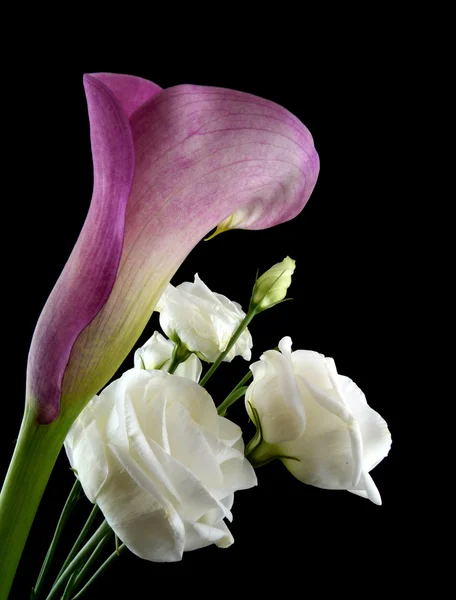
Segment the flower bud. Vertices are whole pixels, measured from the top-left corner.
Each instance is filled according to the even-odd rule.
[[[255,284],[250,304],[250,308],[257,307],[259,311],[264,310],[281,301],[286,297],[287,290],[291,283],[291,277],[296,267],[296,262],[287,256],[282,262],[276,264],[258,278]]]
[[[161,370],[167,372],[171,363],[174,349],[176,344],[171,340],[167,339],[158,332],[156,330],[151,338],[140,348],[136,350],[134,357],[134,365],[136,369],[155,370]],[[176,369],[175,374],[182,377],[186,377],[198,383],[202,372],[202,363],[194,353],[188,359],[182,362]]]

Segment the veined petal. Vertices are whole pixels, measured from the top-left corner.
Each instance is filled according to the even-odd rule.
[[[94,318],[105,303],[112,290],[120,261],[124,236],[125,213],[134,173],[134,148],[130,125],[121,105],[107,87],[90,76],[85,76],[84,83],[89,108],[94,172],[94,190],[89,212],[75,247],[41,314],[35,330],[29,355],[27,377],[27,395],[29,402],[36,407],[38,423],[51,423],[59,414],[62,378],[74,343],[80,334]]]
[[[157,94],[162,91],[162,88],[152,82],[139,77],[128,75],[108,73],[95,73],[90,76],[99,81],[109,88],[123,108],[125,115],[129,118],[138,108]]]
[[[236,227],[248,229],[262,229],[287,221],[299,213],[309,198],[317,179],[319,162],[310,133],[298,119],[276,104],[244,93],[221,89],[184,85],[157,93],[130,115],[130,122],[135,154],[135,174],[127,207],[121,260],[114,286],[105,304],[79,336],[72,349],[63,384],[62,405],[68,413],[78,413],[82,407],[111,377],[127,355],[146,325],[161,294],[177,269],[196,243],[230,215],[237,214]],[[122,103],[128,111],[133,110],[123,96]],[[111,82],[96,80],[98,87]]]

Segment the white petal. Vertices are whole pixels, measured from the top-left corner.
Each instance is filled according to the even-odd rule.
[[[355,419],[339,394],[336,396],[331,391],[320,389],[314,386],[306,379],[305,384],[312,393],[315,400],[320,406],[329,412],[339,417],[346,427],[349,436],[351,448],[351,460],[352,470],[351,485],[355,486],[359,480],[363,467],[364,462],[363,449],[363,441],[358,423]]]
[[[365,396],[358,386],[350,379],[343,376],[339,376],[341,387],[349,407],[359,424],[363,441],[364,451],[364,470],[368,472],[372,470],[383,458],[387,456],[391,446],[391,436],[386,422],[378,413],[368,406]]]
[[[224,417],[218,416],[218,436],[226,445],[232,446],[240,439],[242,435],[242,431],[239,426],[228,419]]]
[[[185,377],[197,383],[198,383],[201,376],[202,370],[202,364],[198,357],[193,353],[185,362],[180,364],[177,368],[175,374],[181,377]]]
[[[96,396],[84,409],[73,424],[65,440],[65,449],[71,465],[78,473],[78,477],[85,493],[89,500],[94,503],[108,476],[109,464],[105,449],[104,434],[103,428],[108,416],[109,405]]]
[[[353,474],[355,470],[354,465],[351,441],[347,424],[331,411],[324,407],[315,398],[306,398],[307,427],[303,435],[297,440],[280,444],[280,454],[296,457],[300,460],[283,460],[286,467],[294,476],[305,483],[327,489],[347,489],[352,487]]]
[[[242,456],[238,458],[233,458],[222,463],[221,468],[223,475],[223,490],[227,493],[231,493],[238,490],[249,489],[257,485],[257,478],[254,469],[248,460]]]
[[[164,499],[151,483],[146,490],[140,486],[127,470],[119,467],[114,477],[110,478],[100,494],[97,502],[107,522],[124,544],[135,554],[143,559],[160,562],[169,562],[181,560],[185,541],[185,529],[181,519],[176,511],[170,503]]]
[[[196,424],[185,407],[176,402],[167,406],[167,428],[171,454],[174,458],[197,476],[206,486],[216,488],[221,487],[223,483],[223,479],[221,471],[217,461],[206,439],[202,430]]]
[[[264,353],[261,359],[266,365],[267,375],[249,386],[248,394],[246,400],[251,402],[258,412],[265,441],[271,444],[275,444],[296,439],[301,436],[306,426],[306,416],[303,399],[292,366],[290,354],[284,354],[273,350]]]
[[[357,486],[353,489],[348,490],[350,492],[370,500],[377,505],[381,505],[382,503],[380,494],[372,478],[368,472],[364,472]]]
[[[171,358],[174,346],[175,346],[174,342],[163,337],[160,333],[156,331],[143,347],[136,350],[134,357],[134,364],[135,368],[146,369],[150,370],[162,368],[165,363]]]
[[[197,521],[206,513],[213,511],[217,514],[219,519],[230,515],[229,508],[220,501],[216,494],[211,492],[196,475],[157,446],[151,440],[150,444],[178,495],[179,501],[171,500],[173,505],[184,520],[190,520]]]
[[[258,381],[259,380],[267,374],[267,368],[265,360],[260,360],[251,364],[249,368],[250,368],[254,377],[254,380]],[[264,356],[263,354],[262,357]]]
[[[325,363],[325,358],[323,355],[313,351],[301,350],[297,350],[291,354],[294,369],[296,374],[298,374],[305,379],[310,381],[317,387],[325,390],[329,390],[333,388]]]
[[[234,542],[234,538],[228,528],[225,522],[221,521],[217,526],[220,531],[224,532],[224,536],[218,541],[216,542],[216,546],[220,548],[227,548],[233,544]]]
[[[234,540],[223,521],[221,521],[215,526],[213,526],[198,522],[185,522],[186,532],[186,536],[185,551],[189,551],[203,548],[215,543],[220,547],[228,547]]]
[[[291,337],[287,336],[281,339],[278,346],[281,353],[284,354],[291,354],[292,345],[292,341]]]

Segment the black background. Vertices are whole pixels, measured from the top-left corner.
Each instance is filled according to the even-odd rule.
[[[300,577],[316,577],[325,589],[335,572],[342,572],[351,590],[356,590],[360,573],[380,567],[382,582],[393,581],[411,545],[404,478],[402,400],[396,388],[402,343],[396,338],[401,320],[400,300],[396,292],[407,257],[396,253],[394,244],[404,206],[400,180],[402,91],[407,54],[394,54],[386,40],[394,30],[368,30],[342,33],[331,45],[284,39],[279,43],[266,35],[259,42],[240,32],[240,40],[209,40],[163,45],[152,39],[137,52],[126,52],[115,39],[89,52],[38,44],[12,74],[9,116],[15,127],[10,160],[14,189],[7,211],[17,241],[9,246],[3,272],[8,286],[4,344],[9,356],[6,379],[9,391],[3,401],[8,409],[3,431],[2,466],[5,472],[20,422],[27,353],[36,320],[78,236],[91,198],[92,174],[88,122],[82,83],[82,73],[102,71],[128,73],[151,79],[163,87],[184,83],[221,86],[252,93],[280,103],[300,118],[312,132],[321,161],[320,179],[306,209],[293,221],[262,232],[233,231],[198,245],[184,263],[172,282],[191,280],[197,271],[210,288],[247,306],[257,267],[261,272],[288,254],[298,262],[289,295],[295,300],[260,315],[250,327],[254,339],[253,360],[288,334],[297,348],[312,349],[335,358],[340,373],[350,376],[365,391],[369,404],[388,421],[394,442],[390,454],[372,473],[383,500],[382,508],[348,493],[313,489],[293,479],[279,462],[258,470],[259,487],[236,494],[232,530],[236,543],[226,551],[213,547],[185,554],[181,564],[153,564],[125,555],[88,597],[124,598],[123,584],[128,580],[130,597],[158,594],[157,582],[183,589],[190,584],[200,588],[199,575],[221,577],[229,587],[242,572],[259,586],[262,572],[267,582],[291,571]],[[12,598],[27,598],[73,479],[65,455],[61,456],[52,475],[21,563]],[[208,388],[218,400],[246,373],[247,364],[239,357],[230,365],[223,365]],[[64,554],[90,508],[85,499],[75,514],[58,554]],[[247,440],[252,433],[240,402],[229,415],[245,429]],[[138,344],[144,342],[159,325],[155,314]],[[133,363],[130,355],[122,370]]]

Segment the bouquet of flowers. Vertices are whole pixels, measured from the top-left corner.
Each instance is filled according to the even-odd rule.
[[[99,74],[84,77],[89,112],[94,170],[94,191],[89,213],[76,245],[39,318],[29,354],[24,418],[0,500],[0,600],[7,598],[36,511],[62,445],[76,477],[30,598],[80,599],[97,579],[126,549],[143,559],[156,562],[180,561],[184,553],[214,544],[224,549],[234,542],[229,527],[235,492],[258,485],[255,470],[276,459],[300,482],[330,490],[347,490],[381,505],[380,494],[369,472],[389,453],[391,437],[384,419],[368,405],[364,394],[351,379],[338,373],[334,360],[311,350],[292,350],[292,338],[285,336],[246,369],[245,377],[221,399],[212,398],[205,387],[220,365],[239,357],[250,362],[253,342],[248,326],[256,316],[286,301],[296,265],[288,256],[252,281],[253,289],[248,307],[211,290],[196,274],[193,282],[170,285],[171,278],[194,245],[216,228],[214,236],[230,229],[263,229],[290,220],[303,209],[317,181],[319,161],[309,130],[283,107],[248,94],[224,89],[185,85],[163,90],[150,81],[125,75]],[[47,576],[71,508],[84,494],[94,507],[53,583]],[[135,354],[122,376],[105,387],[136,343],[154,310],[160,314],[160,328]],[[241,400],[256,432],[244,441],[241,428],[227,417],[231,405]],[[100,564],[101,551],[112,542],[112,555]],[[96,529],[94,521],[101,511],[104,521]]]

